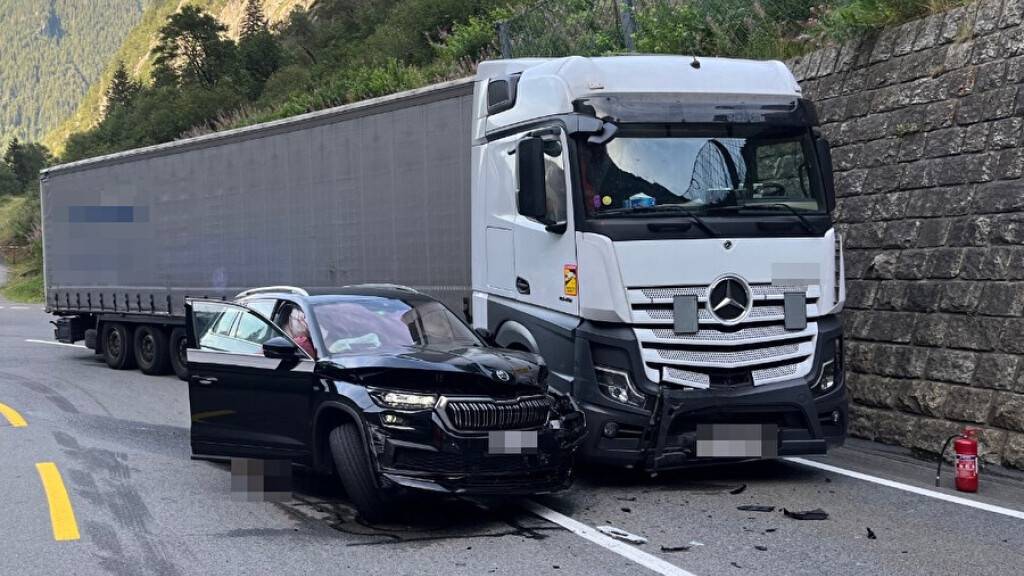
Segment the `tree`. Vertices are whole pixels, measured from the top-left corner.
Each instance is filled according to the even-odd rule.
[[[212,87],[231,72],[235,57],[235,43],[223,36],[228,28],[210,14],[193,5],[187,5],[178,12],[170,16],[167,22],[160,30],[157,44],[154,50],[154,78],[158,85],[181,84],[198,84],[204,87]]]
[[[39,171],[49,165],[54,160],[46,147],[38,143],[22,144],[15,137],[10,142],[2,160],[14,175],[23,190],[29,183],[37,179]]]
[[[106,101],[106,112],[108,113],[116,106],[129,107],[141,89],[141,84],[129,76],[123,61],[119,61],[116,69],[112,77],[111,83],[107,90],[105,95]]]
[[[240,37],[241,39],[250,38],[269,31],[268,23],[263,10],[261,0],[247,0],[244,10],[244,15],[242,23]]]
[[[274,35],[270,32],[268,23],[263,13],[261,0],[249,0],[245,6],[245,15],[242,25],[240,38],[238,46],[241,65],[251,81],[250,96],[255,99],[259,96],[265,83],[269,77],[281,67],[283,56],[281,47]]]
[[[16,194],[20,193],[22,190],[22,184],[21,184],[11,168],[5,163],[0,162],[0,196]]]

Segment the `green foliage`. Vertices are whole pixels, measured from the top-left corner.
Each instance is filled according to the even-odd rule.
[[[106,104],[106,108],[105,112],[108,113],[115,107],[129,107],[142,88],[142,86],[140,82],[131,78],[128,73],[124,65],[123,61],[119,61],[108,88],[105,94]]]
[[[91,84],[99,78],[110,58],[142,15],[156,0],[127,1],[123,0],[0,0],[0,85],[2,92],[0,99],[0,142],[6,142],[15,135],[25,140],[38,140],[43,134],[59,125],[74,109]]]
[[[2,157],[2,162],[14,177],[19,187],[19,191],[23,191],[34,181],[38,179],[39,171],[52,163],[53,159],[48,150],[43,145],[36,143],[22,144],[17,138],[13,138],[8,145]]]
[[[154,82],[160,86],[196,84],[205,87],[212,87],[225,78],[233,71],[236,55],[234,42],[226,38],[227,26],[216,19],[213,15],[194,5],[186,5],[179,11],[171,15],[165,25],[160,28],[157,43],[154,49]]]
[[[946,10],[968,3],[972,0],[851,0],[839,4],[831,10],[824,11],[817,23],[817,32],[822,36],[840,39],[851,37],[866,31],[900,23],[932,13]]]
[[[21,183],[18,179],[14,172],[6,163],[0,162],[0,198],[20,193],[23,188]]]
[[[266,82],[282,65],[284,56],[280,43],[270,32],[268,23],[263,13],[261,0],[247,0],[238,47],[239,62],[247,77],[250,97],[256,98],[260,95]]]

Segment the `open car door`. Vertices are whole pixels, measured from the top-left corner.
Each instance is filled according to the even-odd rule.
[[[244,306],[221,301],[192,299],[186,302],[188,342],[189,396],[191,419],[191,444],[193,453],[199,455],[258,458],[301,458],[309,455],[311,403],[315,382],[313,372],[314,361],[278,327],[257,312]]]

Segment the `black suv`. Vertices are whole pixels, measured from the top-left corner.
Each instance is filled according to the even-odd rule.
[[[192,450],[195,455],[288,460],[323,471],[336,470],[353,503],[365,518],[385,516],[396,493],[408,489],[464,494],[534,494],[562,489],[570,484],[572,456],[584,433],[583,416],[570,398],[546,386],[547,369],[538,355],[493,348],[441,303],[413,289],[388,285],[364,285],[340,289],[335,294],[310,296],[298,288],[274,287],[245,291],[233,302],[193,299],[187,302]]]

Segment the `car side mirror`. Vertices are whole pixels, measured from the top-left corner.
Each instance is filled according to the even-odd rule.
[[[829,142],[824,137],[819,137],[815,141],[816,154],[821,175],[826,204],[828,212],[832,212],[835,208],[836,202],[835,184],[833,170],[833,165]]]
[[[546,189],[544,155],[544,141],[538,137],[529,137],[520,141],[517,148],[518,174],[518,213],[524,216],[543,221],[546,215]]]
[[[493,337],[494,336],[488,328],[478,327],[473,329],[477,336],[487,344],[491,346],[495,345],[494,344]]]
[[[278,359],[294,359],[301,356],[299,349],[293,342],[282,336],[277,336],[269,339],[262,345],[264,357]]]

